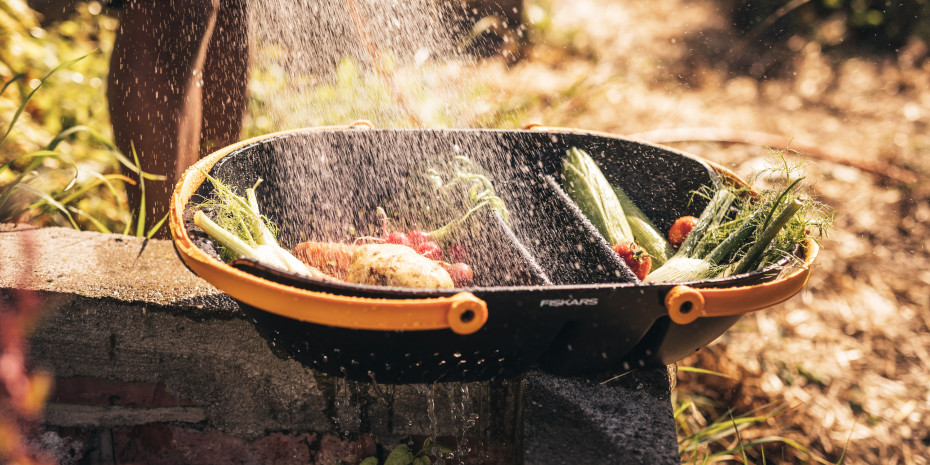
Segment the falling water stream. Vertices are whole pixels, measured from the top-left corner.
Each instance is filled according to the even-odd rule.
[[[286,0],[260,0],[249,3],[254,45],[253,62],[256,72],[274,86],[273,98],[265,99],[261,117],[273,121],[278,129],[319,126],[325,124],[348,124],[342,118],[371,120],[377,127],[461,126],[473,121],[474,112],[462,95],[474,86],[466,81],[474,70],[475,60],[461,50],[463,11],[453,6],[457,2],[438,2],[430,0],[381,1],[377,0],[328,0],[309,2],[294,2]]]
[[[475,84],[466,81],[474,72],[474,59],[462,51],[464,13],[455,2],[437,2],[433,0],[325,0],[321,1],[259,0],[249,2],[253,45],[253,76],[258,75],[263,107],[252,118],[268,123],[275,130],[350,123],[360,119],[371,120],[376,127],[464,127],[475,121],[475,110],[466,97]],[[479,418],[467,385],[451,387],[448,398],[451,405],[437,407],[437,385],[429,385],[425,390],[426,410],[431,438],[436,439],[450,426],[458,448],[441,456],[439,463],[460,463],[471,448],[467,438]],[[361,429],[361,386],[334,376],[334,424],[345,436]],[[331,153],[320,155],[319,172],[310,179],[305,174],[284,176],[296,184],[322,183],[314,191],[331,192],[338,188],[333,174],[339,170],[364,168],[329,162],[340,157],[340,141],[331,141]],[[422,154],[424,148],[396,144],[377,148],[381,164],[391,165],[392,159],[401,160],[415,148]],[[286,211],[301,213],[306,202],[322,201],[318,199],[285,198]],[[440,426],[437,408],[452,411],[452,425]],[[465,153],[474,150],[468,140],[462,140],[457,147]],[[342,218],[322,218],[320,223],[342,224]],[[282,153],[304,154],[300,147],[290,147]],[[280,161],[282,171],[289,165],[286,159]],[[404,173],[399,168],[396,177],[401,178]],[[449,147],[435,147],[437,152]]]

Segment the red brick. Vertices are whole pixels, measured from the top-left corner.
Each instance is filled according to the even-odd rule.
[[[359,439],[348,439],[333,435],[320,436],[315,433],[287,433],[275,432],[254,441],[248,441],[214,430],[202,430],[190,427],[160,424],[152,424],[128,428],[117,428],[113,430],[113,452],[117,464],[173,465],[178,464],[218,465],[234,464],[263,465],[294,465],[346,463],[357,464],[364,458],[374,454],[376,450],[375,442],[368,436],[363,436]]]
[[[279,464],[307,464],[312,463],[311,446],[317,439],[317,434],[295,434],[273,433],[254,442],[253,447],[258,463]]]
[[[363,435],[356,440],[351,440],[330,434],[326,434],[320,439],[319,449],[316,453],[312,463],[317,464],[330,464],[342,462],[352,464],[359,463],[363,458],[376,454],[376,445],[373,439],[369,436]]]
[[[71,378],[57,378],[51,400],[52,402],[89,405],[124,406],[129,407],[162,407],[191,406],[190,402],[182,402],[167,392],[161,383],[129,382],[90,377],[73,377]]]

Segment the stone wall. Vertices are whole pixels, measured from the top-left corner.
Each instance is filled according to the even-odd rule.
[[[398,444],[409,442],[415,451],[430,436],[453,448],[465,441],[458,461],[487,464],[550,464],[592,457],[610,458],[610,463],[678,463],[667,376],[662,370],[636,372],[606,385],[594,380],[560,378],[535,372],[518,379],[491,382],[385,386],[349,381],[315,372],[290,359],[279,358],[240,313],[235,302],[188,271],[176,256],[171,242],[53,228],[35,229],[0,226],[0,299],[14,288],[38,291],[46,304],[42,320],[30,337],[29,360],[35,368],[53,372],[56,382],[41,428],[32,436],[63,463],[113,464],[118,463],[285,463],[354,464],[369,456],[383,457]]]

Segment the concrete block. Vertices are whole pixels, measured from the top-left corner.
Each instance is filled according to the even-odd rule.
[[[630,372],[615,379],[602,381],[594,379],[560,377],[538,372],[529,373],[522,381],[521,429],[519,449],[524,465],[554,465],[570,463],[598,463],[618,465],[671,465],[680,463],[669,388],[668,373],[662,368]]]

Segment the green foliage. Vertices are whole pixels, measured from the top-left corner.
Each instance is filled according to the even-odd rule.
[[[110,125],[103,90],[108,57],[116,27],[115,20],[101,14],[100,3],[78,3],[71,18],[46,27],[40,26],[35,13],[22,2],[14,0],[0,0],[0,75],[4,83],[0,95],[0,121],[3,135],[0,141],[0,222],[26,222],[42,226],[58,225],[109,232],[131,233],[134,213],[125,203],[125,185],[163,178],[140,172],[138,160],[130,161],[115,148],[110,135]],[[135,173],[136,180],[119,174],[121,165],[127,172]],[[138,235],[151,237],[155,230],[144,231],[137,228]],[[144,199],[137,211],[141,220],[144,209]]]
[[[407,444],[403,443],[395,447],[384,461],[382,465],[430,465],[436,460],[454,453],[451,449],[434,442],[431,438],[427,438],[418,452],[414,453]],[[376,457],[367,457],[359,465],[378,465],[380,463]]]
[[[302,127],[345,125],[361,119],[369,120],[378,128],[450,127],[502,127],[516,124],[516,113],[504,110],[493,102],[487,88],[468,80],[458,83],[459,76],[471,72],[469,63],[425,63],[420,66],[398,66],[391,55],[383,55],[381,59],[381,74],[370,68],[363,67],[350,58],[343,58],[338,64],[332,76],[315,75],[291,76],[278,64],[261,64],[253,68],[250,84],[249,115],[245,122],[245,137],[252,137],[280,130]],[[257,55],[276,55],[266,46]]]
[[[894,2],[877,0],[722,0],[722,9],[729,12],[735,26],[746,34],[763,34],[772,39],[793,35],[799,35],[829,45],[849,43],[855,46],[875,49],[896,50],[914,36],[930,42],[930,2],[917,0]]]
[[[37,85],[37,81],[60,63],[77,56],[87,56],[83,60],[52,76],[44,83],[42,92],[34,97],[17,129],[21,144],[36,144],[36,140],[47,140],[49,136],[79,124],[97,128],[109,135],[109,120],[104,90],[108,60],[116,29],[116,20],[101,14],[98,2],[94,8],[85,3],[76,4],[74,15],[69,19],[44,27],[39,26],[35,12],[12,6],[21,2],[13,0],[0,0],[0,77],[5,82],[20,72],[25,77],[14,86],[18,94],[4,95],[0,101],[0,114],[4,115]],[[16,20],[3,16],[11,11],[17,11]],[[77,153],[89,155],[97,150],[87,148]],[[110,157],[97,155],[105,161]],[[1,157],[8,152],[0,152]]]

